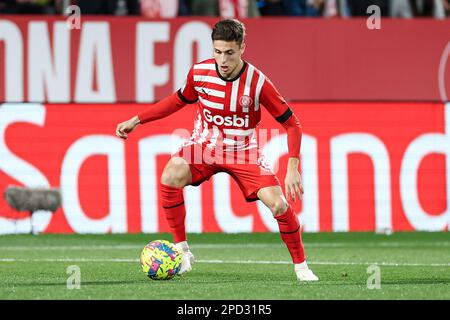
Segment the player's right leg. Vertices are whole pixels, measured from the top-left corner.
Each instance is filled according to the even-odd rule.
[[[301,281],[317,281],[319,279],[308,267],[301,237],[299,220],[292,207],[286,200],[279,185],[278,185],[261,188],[257,193],[258,198],[269,208],[277,221],[279,228],[281,237],[288,249],[294,263],[294,270],[298,280]]]
[[[195,259],[188,246],[185,228],[185,220],[186,212],[184,203],[183,190],[184,187],[192,182],[192,176],[189,164],[186,160],[180,157],[172,157],[168,162],[165,167],[162,174],[160,184],[162,206],[168,223],[171,229],[176,247],[183,252],[182,260],[179,274],[185,273],[191,270]]]

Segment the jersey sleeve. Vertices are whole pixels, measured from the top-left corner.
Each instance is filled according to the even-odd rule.
[[[160,119],[166,117],[171,114],[183,108],[186,104],[175,92],[160,101],[151,106],[148,110],[137,115],[139,119],[141,124]]]
[[[280,123],[284,123],[292,114],[292,112],[284,98],[281,95],[267,76],[262,88],[260,95],[260,101],[262,104],[276,120]]]
[[[180,98],[183,101],[187,104],[191,104],[196,102],[198,99],[198,94],[196,90],[195,91],[194,80],[193,68],[192,66],[182,87],[177,91]]]
[[[299,158],[302,135],[302,129],[299,121],[285,100],[277,90],[269,79],[266,78],[266,80],[263,85],[260,95],[260,101],[262,104],[269,112],[287,131],[287,139],[289,156],[292,157]]]

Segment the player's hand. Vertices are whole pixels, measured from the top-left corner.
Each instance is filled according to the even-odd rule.
[[[116,130],[116,135],[121,138],[123,139],[127,139],[128,138],[128,134],[132,132],[140,123],[140,119],[136,116],[124,122],[118,124]]]
[[[291,198],[295,202],[297,197],[302,201],[304,191],[302,181],[301,175],[298,170],[298,159],[290,158],[286,175],[285,180],[285,192],[288,202]]]

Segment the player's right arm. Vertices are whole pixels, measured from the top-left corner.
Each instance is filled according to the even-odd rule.
[[[153,105],[146,111],[133,117],[133,118],[118,124],[116,130],[116,135],[123,139],[127,139],[129,133],[135,130],[140,124],[144,124],[148,122],[164,118],[181,109],[187,104],[195,103],[198,98],[197,92],[195,91],[193,83],[193,70],[192,67],[183,86],[176,92]]]

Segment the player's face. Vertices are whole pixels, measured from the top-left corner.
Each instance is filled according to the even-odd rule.
[[[243,53],[245,48],[245,44],[243,43],[240,45],[234,41],[229,42],[221,40],[213,40],[214,53],[214,57],[219,69],[221,76],[227,79],[232,78],[239,72],[243,62],[242,63],[241,57]]]

